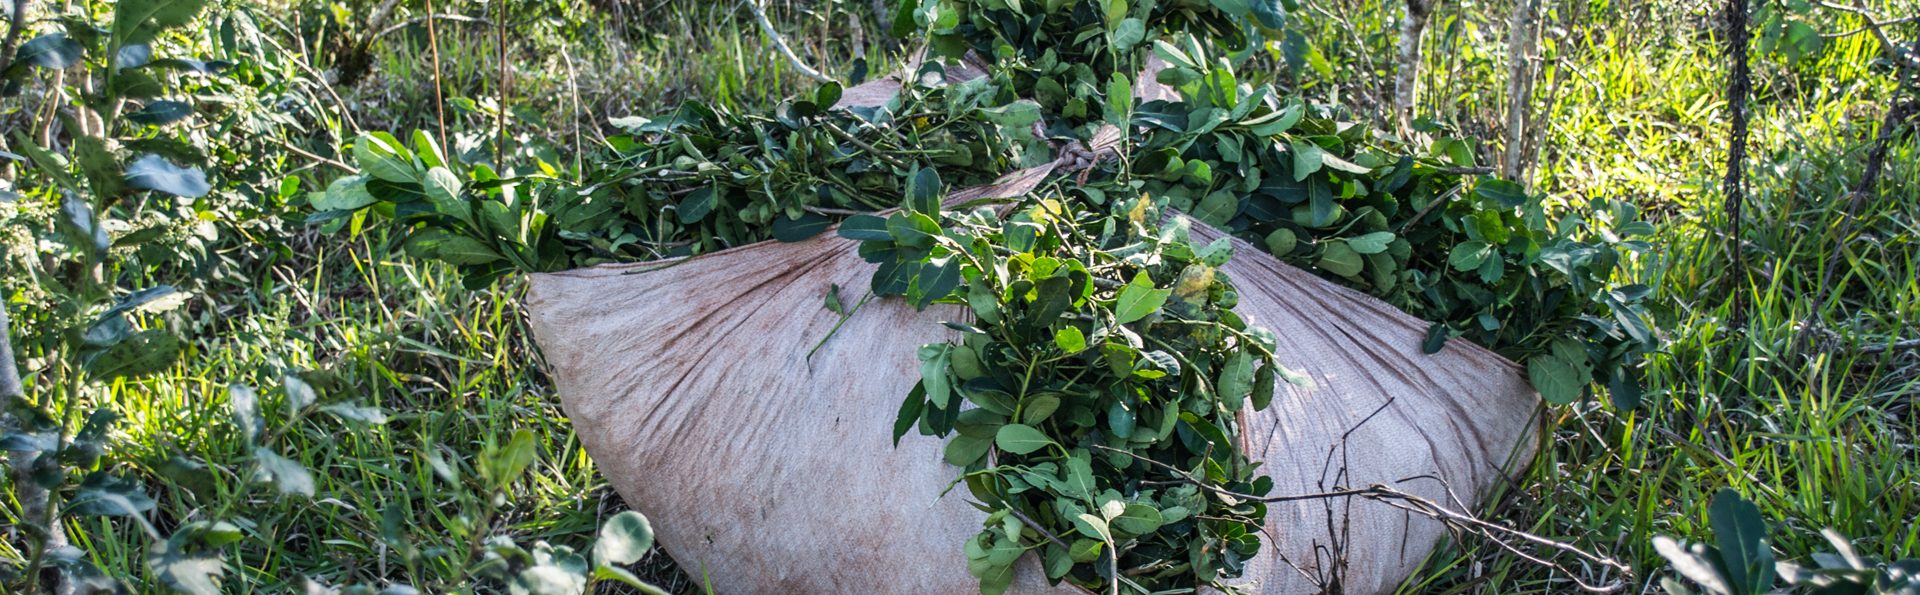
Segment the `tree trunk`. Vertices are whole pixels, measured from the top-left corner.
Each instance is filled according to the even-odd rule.
[[[1394,92],[1394,108],[1401,134],[1410,133],[1415,93],[1421,57],[1420,44],[1431,12],[1440,0],[1407,0],[1398,43],[1398,54]]]

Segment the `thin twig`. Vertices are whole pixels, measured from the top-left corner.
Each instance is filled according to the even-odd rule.
[[[1022,512],[1016,507],[1009,507],[1007,510],[1028,526],[1057,545],[1063,548],[1071,549],[1070,545],[1059,537],[1047,530]]]
[[[878,159],[899,170],[908,170],[910,166],[887,154],[870,144],[841,129],[829,122],[821,121],[821,125],[831,134],[869,153]]]
[[[490,20],[479,17],[474,17],[456,14],[430,14],[416,17],[400,23],[390,26],[375,33],[368,39],[376,39],[417,24],[426,23],[431,37],[432,21],[439,20],[486,25],[494,24]],[[429,2],[428,11],[432,10]]]
[[[827,216],[848,216],[869,215],[874,214],[873,212],[848,209],[810,206],[801,206],[802,210],[806,212]]]
[[[433,80],[437,127],[437,139],[442,151],[449,150],[446,138],[446,123],[442,85],[442,68],[436,29],[433,25],[433,19],[427,19],[426,23],[433,73]],[[433,11],[433,5],[432,0],[426,0],[426,8],[430,15]],[[384,35],[385,31],[375,36]]]
[[[1851,13],[1862,18],[1867,23],[1865,29],[1870,30],[1886,50],[1904,67],[1920,68],[1920,58],[1893,41],[1884,33],[1884,27],[1912,20],[1919,17],[1910,17],[1888,21],[1877,21],[1877,14],[1863,7],[1835,4],[1822,0],[1816,3],[1825,8]]]
[[[277,136],[269,136],[271,140],[283,148],[321,164],[329,165],[351,174],[358,174],[361,170],[350,165],[337,160],[315,154],[300,148]]]
[[[777,32],[767,16],[760,0],[746,0],[746,4],[755,17],[760,27],[778,52],[801,74],[821,83],[833,82],[832,78],[826,76],[803,62],[793,51],[782,36]]]

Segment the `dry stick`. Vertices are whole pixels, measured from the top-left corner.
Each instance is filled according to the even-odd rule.
[[[572,108],[571,120],[574,160],[573,176],[584,176],[583,157],[584,150],[581,140],[581,129],[580,122],[584,113],[581,106],[577,74],[569,49],[563,43],[560,50],[567,69]]]
[[[442,73],[440,53],[438,46],[436,29],[433,24],[434,19],[427,18],[425,23],[430,45],[430,54],[432,65],[437,127],[437,138],[442,151],[449,150],[445,134],[446,127],[442,86]],[[426,0],[425,6],[430,17],[434,11],[432,0]],[[385,31],[375,36],[383,35]]]
[[[764,34],[768,37],[778,52],[782,54],[795,69],[803,75],[821,83],[832,82],[832,78],[826,76],[804,63],[793,51],[782,36],[777,32],[767,16],[760,0],[747,0],[746,4],[755,17]]]
[[[1366,488],[1335,488],[1325,492],[1276,496],[1258,496],[1236,492],[1205,483],[1179,468],[1132,452],[1091,443],[1092,448],[1121,454],[1163,469],[1200,488],[1219,495],[1241,500],[1272,503],[1354,497],[1375,501],[1442,522],[1450,528],[1476,534],[1513,553],[1532,562],[1560,571],[1571,577],[1573,573],[1562,565],[1527,554],[1495,534],[1502,535],[1565,552],[1587,561],[1613,569],[1629,576],[1632,568],[1612,558],[1589,552],[1567,543],[1553,540],[1518,529],[1493,523],[1447,509],[1430,499],[1398,490],[1383,484],[1375,484]],[[1621,589],[1620,583],[1600,586],[1589,585],[1577,579],[1571,579],[1584,590],[1595,592],[1611,592]]]
[[[505,167],[507,135],[507,103],[510,98],[506,32],[506,2],[501,2],[499,6],[496,25],[498,72],[497,126],[496,165],[504,171]]]
[[[1724,209],[1730,225],[1729,249],[1734,255],[1734,269],[1731,275],[1736,284],[1743,284],[1747,269],[1740,240],[1742,236],[1742,208],[1745,201],[1744,168],[1748,130],[1748,97],[1751,91],[1751,75],[1748,62],[1748,0],[1727,0],[1726,14],[1729,32],[1727,54],[1732,63],[1727,92],[1731,119],[1730,144],[1723,183]],[[1732,289],[1731,314],[1731,326],[1736,329],[1744,326],[1744,294],[1737,286]]]

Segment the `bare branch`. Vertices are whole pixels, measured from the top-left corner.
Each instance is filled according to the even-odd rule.
[[[429,14],[415,17],[385,28],[372,35],[369,39],[376,39],[411,26],[436,20],[485,25],[491,25],[492,21],[484,18],[453,14]]]
[[[755,17],[761,29],[775,47],[789,62],[795,69],[803,75],[816,81],[824,83],[833,81],[833,79],[824,75],[802,61],[793,51],[782,36],[777,32],[767,16],[760,0],[747,0],[747,5]]]

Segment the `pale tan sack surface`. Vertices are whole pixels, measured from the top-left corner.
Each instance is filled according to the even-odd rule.
[[[962,311],[939,306],[919,313],[898,299],[873,300],[827,337],[838,317],[821,306],[834,283],[849,306],[866,292],[874,266],[859,259],[852,243],[829,234],[799,243],[762,243],[701,256],[662,269],[660,264],[607,266],[533,276],[525,305],[563,404],[586,448],[627,503],[650,517],[667,550],[689,573],[708,574],[720,593],[967,593],[977,589],[960,549],[985,516],[967,504],[965,488],[940,496],[959,471],[942,460],[943,440],[911,433],[893,448],[889,435],[899,403],[918,378],[917,345],[952,338],[939,321],[962,319]],[[1282,363],[1311,377],[1310,389],[1281,382],[1271,407],[1246,420],[1249,452],[1275,480],[1274,496],[1383,482],[1444,503],[1452,500],[1435,480],[1396,481],[1423,474],[1442,478],[1471,507],[1496,484],[1509,461],[1526,462],[1535,446],[1537,398],[1511,362],[1462,340],[1433,355],[1419,353],[1426,324],[1374,299],[1315,277],[1236,239],[1235,256],[1224,268],[1240,289],[1239,313],[1280,336]],[[1244,577],[1261,593],[1311,593],[1320,590],[1308,575],[1326,576],[1330,526],[1346,534],[1344,586],[1350,594],[1388,591],[1417,565],[1443,535],[1440,524],[1374,503],[1332,501],[1273,504],[1267,523],[1270,539]],[[1029,555],[1011,592],[1050,591]],[[1325,465],[1349,429],[1346,477]],[[1195,221],[1196,242],[1218,234]],[[809,363],[806,352],[825,339]]]

